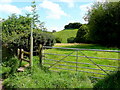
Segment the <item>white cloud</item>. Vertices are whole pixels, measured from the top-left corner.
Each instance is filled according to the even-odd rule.
[[[0,4],[11,3],[13,1],[11,0],[0,0]]]
[[[86,12],[87,11],[90,9],[92,8],[90,7],[94,4],[92,3],[88,3],[90,4],[81,5],[80,8],[81,10]]]
[[[90,7],[94,4],[92,3],[88,3],[90,4],[80,5],[80,15],[82,18],[81,19],[81,23],[87,23],[83,18],[88,11],[88,10],[92,8]]]
[[[98,2],[104,2],[109,1],[111,0],[95,0]],[[114,1],[116,0],[112,0]]]
[[[58,26],[50,26],[52,27],[48,27],[48,31],[50,31],[54,30],[59,31],[63,30],[63,28]]]
[[[62,2],[68,3],[68,7],[74,7],[74,0],[59,0]]]
[[[32,7],[31,6],[27,6],[21,9],[24,10],[28,12],[32,12]]]
[[[17,7],[13,5],[7,4],[0,4],[0,12],[2,13],[13,14],[11,13],[21,14],[22,13],[20,9]]]
[[[41,3],[43,4],[40,4],[40,7],[47,9],[48,9],[48,14],[47,18],[58,19],[60,19],[62,15],[63,16],[67,16],[67,15],[62,9],[59,5],[60,4],[57,4],[46,0]]]

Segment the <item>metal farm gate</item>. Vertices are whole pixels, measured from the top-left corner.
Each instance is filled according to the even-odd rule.
[[[54,47],[47,46],[43,46],[43,49],[41,50],[45,50],[42,52],[42,56],[44,56],[44,58],[42,58],[42,63],[43,65],[48,67],[50,70],[55,71],[67,71],[69,70],[71,72],[82,72],[87,73],[87,74],[89,77],[101,79],[105,77],[104,76],[111,74],[109,73],[117,72],[120,68],[119,63],[120,65],[120,51],[116,50],[107,50],[91,49],[84,49],[70,48]],[[58,50],[58,52],[56,51],[55,53],[53,49]],[[47,52],[46,50],[51,50],[51,52]],[[68,53],[65,52],[67,51]],[[111,57],[112,55],[112,59]]]

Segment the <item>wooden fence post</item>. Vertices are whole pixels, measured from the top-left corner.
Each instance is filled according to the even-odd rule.
[[[42,47],[43,47],[41,43],[39,46],[39,62],[41,66],[42,64]]]
[[[22,60],[24,56],[24,53],[21,52],[25,50],[21,49],[18,49],[18,53],[20,61],[19,67],[20,65],[21,67]]]
[[[18,47],[17,52],[17,56],[19,60],[20,58],[20,49]]]
[[[21,59],[25,58],[24,57],[24,53],[22,52],[25,50],[21,49]]]

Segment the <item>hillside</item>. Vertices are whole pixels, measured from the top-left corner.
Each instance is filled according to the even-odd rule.
[[[78,29],[65,29],[67,30],[63,30],[58,32],[56,32],[52,34],[56,37],[58,37],[62,39],[62,43],[67,43],[67,39],[71,37],[76,37],[76,36]]]

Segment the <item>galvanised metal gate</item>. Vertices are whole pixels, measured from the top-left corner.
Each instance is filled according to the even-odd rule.
[[[89,77],[102,79],[105,75],[109,75],[112,72],[117,72],[120,68],[119,64],[120,62],[120,57],[119,59],[120,53],[120,51],[116,50],[107,50],[91,49],[86,49],[70,48],[54,47],[47,46],[43,46],[44,53],[43,53],[45,57],[43,60],[43,65],[49,67],[50,70],[56,71],[63,70],[61,71],[65,70],[81,72],[83,72],[87,73]],[[61,50],[63,53],[62,54],[58,52],[59,53],[55,52],[54,53],[52,52],[49,53],[44,50],[45,49],[54,49]],[[108,55],[106,54],[108,57],[95,57],[96,55],[94,54],[100,54],[101,51],[103,56],[104,56],[104,53],[108,53]],[[89,52],[91,54],[92,52],[93,54],[93,56],[89,56],[85,54]],[[65,50],[69,51],[69,53],[65,54],[64,55]],[[53,58],[57,56],[58,57],[62,57],[59,59],[55,58]],[[100,63],[99,64],[100,60],[103,64],[105,61],[105,64],[104,65]],[[71,62],[71,58],[72,58],[75,57],[74,60],[74,61],[72,60]],[[50,55],[54,55],[51,59]],[[65,59],[69,57],[72,57],[68,59]],[[112,59],[111,56],[111,55],[112,55]],[[88,61],[90,62],[85,62]],[[109,54],[111,53],[113,54]],[[114,59],[113,57],[114,55]],[[91,53],[90,52],[91,50]]]

